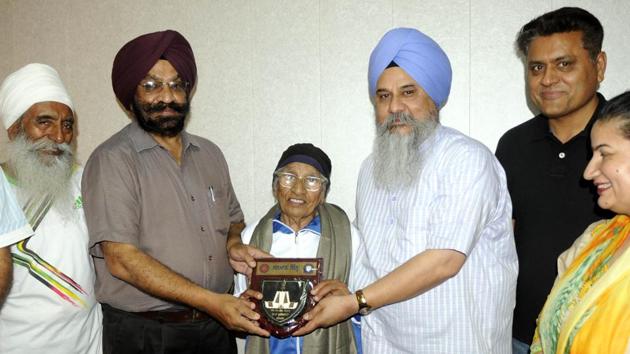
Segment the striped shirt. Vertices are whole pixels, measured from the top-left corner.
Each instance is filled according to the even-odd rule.
[[[439,126],[435,132],[420,148],[425,157],[417,182],[411,188],[395,191],[388,191],[378,188],[374,181],[374,162],[372,156],[364,161],[359,175],[355,223],[359,229],[361,240],[353,271],[355,284],[351,288],[362,288],[387,274],[416,255],[428,249],[453,249],[467,255],[465,264],[456,276],[415,298],[379,308],[362,319],[363,351],[368,353],[511,353],[512,312],[515,304],[515,290],[518,267],[511,222],[511,204],[507,189],[504,171],[491,152],[480,143],[452,129]]]
[[[11,187],[8,183],[1,169],[0,170],[0,247],[5,247],[13,244],[32,235],[33,232],[17,202]]]

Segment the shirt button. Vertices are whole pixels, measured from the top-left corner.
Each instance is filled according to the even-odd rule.
[[[211,255],[209,256],[208,257],[208,261],[212,261],[213,260],[213,256]]]
[[[394,196],[390,199],[394,202],[398,199],[396,198],[398,197]]]
[[[195,199],[194,195],[191,195],[191,199],[194,203]]]
[[[560,152],[558,155],[558,156],[560,159],[564,159],[566,155],[564,152]]]
[[[204,226],[201,226],[200,229],[202,232],[206,232],[204,231],[206,230]]]

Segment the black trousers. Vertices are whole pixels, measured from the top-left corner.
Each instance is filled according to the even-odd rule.
[[[104,354],[193,354],[222,353],[237,354],[237,348],[234,335],[217,322],[212,319],[188,323],[164,323],[139,316],[132,313],[116,309],[103,303],[103,346]]]

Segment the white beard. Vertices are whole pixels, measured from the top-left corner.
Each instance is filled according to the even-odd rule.
[[[71,187],[72,168],[74,161],[72,147],[68,144],[58,144],[51,141],[47,138],[41,138],[36,141],[30,141],[22,131],[11,141],[7,145],[6,153],[8,158],[7,163],[10,169],[15,173],[15,177],[18,182],[17,195],[18,199],[22,205],[32,198],[38,201],[46,195],[50,195],[56,208],[63,217],[71,215],[74,202]],[[40,151],[55,149],[62,151],[61,155],[50,155]]]
[[[390,115],[381,125],[377,124],[377,135],[374,142],[373,152],[374,164],[374,174],[377,187],[391,191],[410,187],[417,179],[422,169],[424,157],[419,148],[433,133],[439,124],[436,112],[424,119],[415,120],[412,116],[403,113]],[[396,120],[408,125],[412,128],[410,132],[404,135],[390,129]]]

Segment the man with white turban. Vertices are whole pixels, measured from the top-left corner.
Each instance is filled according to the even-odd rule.
[[[44,64],[29,64],[9,75],[0,88],[0,118],[8,133],[9,141],[6,150],[8,160],[3,167],[7,178],[12,185],[24,215],[34,230],[34,235],[11,246],[13,265],[13,284],[0,315],[0,353],[102,353],[101,325],[102,317],[100,307],[94,296],[94,270],[88,250],[88,235],[83,213],[80,186],[82,168],[75,164],[72,146],[74,139],[75,116],[71,100],[56,70]]]
[[[436,42],[418,30],[399,27],[388,32],[373,51],[369,62],[369,86],[375,109],[377,132],[373,152],[362,164],[357,188],[356,223],[361,232],[361,243],[353,266],[355,295],[327,295],[306,317],[311,320],[304,332],[319,326],[326,326],[359,312],[362,316],[362,339],[364,353],[510,353],[511,330],[515,285],[518,268],[511,225],[511,206],[503,170],[493,155],[485,146],[455,130],[439,125],[438,113],[447,100],[451,83],[451,70],[448,58]],[[326,296],[330,290],[320,286],[313,291],[319,299]]]

